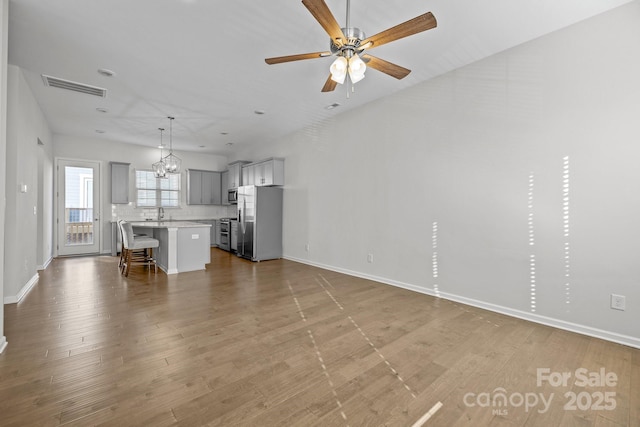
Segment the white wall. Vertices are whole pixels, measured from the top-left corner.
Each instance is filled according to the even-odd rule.
[[[8,40],[8,10],[9,0],[0,0],[0,165],[6,166],[6,135],[7,113],[7,62],[8,48],[7,44]],[[0,173],[0,354],[8,344],[4,333],[4,305],[2,302],[4,299],[4,255],[6,243],[4,237],[5,211],[6,206],[5,191],[6,174]]]
[[[5,245],[12,250],[5,251],[4,288],[4,302],[17,302],[21,297],[38,279],[37,269],[44,259],[50,259],[52,244],[51,237],[37,234],[43,232],[42,223],[50,224],[53,220],[51,204],[46,205],[38,198],[39,186],[50,187],[53,177],[44,175],[53,171],[49,168],[38,169],[51,162],[52,156],[51,143],[52,137],[46,121],[20,69],[10,64],[8,71],[7,157],[6,168],[6,192]],[[48,255],[38,251],[47,248]],[[21,191],[22,185],[26,185],[26,192]],[[38,140],[42,141],[44,145],[38,145]]]
[[[237,158],[286,157],[285,257],[362,276],[580,332],[640,347],[640,167],[640,49],[640,2],[633,3],[494,56],[290,136],[256,153],[238,153]],[[627,311],[609,309],[610,293],[626,295]],[[367,78],[383,80],[384,76],[368,70]],[[374,263],[367,263],[367,254],[374,254]]]
[[[89,160],[98,161],[101,166],[101,207],[102,229],[101,242],[102,252],[107,253],[111,251],[111,222],[119,219],[134,220],[142,220],[146,217],[153,217],[157,214],[155,209],[138,209],[132,201],[129,205],[112,205],[110,200],[111,194],[109,161],[130,163],[130,200],[135,201],[135,168],[150,170],[152,163],[158,161],[159,155],[158,149],[95,138],[91,139],[62,135],[54,135],[54,154],[57,159],[62,158],[78,160]],[[230,208],[222,206],[199,206],[186,204],[186,176],[185,169],[198,169],[220,171],[227,169],[227,158],[223,156],[212,155],[190,152],[179,152],[174,153],[182,159],[182,169],[181,178],[183,190],[181,194],[181,207],[177,209],[165,209],[165,218],[180,219],[203,219],[227,217],[231,214]]]
[[[51,146],[51,140],[46,143],[40,140],[37,152],[38,157],[37,198],[38,225],[37,234],[37,245],[36,262],[38,270],[44,270],[52,259],[54,243],[53,237],[54,211],[54,189],[53,185],[54,169]]]

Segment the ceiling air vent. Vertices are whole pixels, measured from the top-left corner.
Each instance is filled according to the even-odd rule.
[[[101,97],[106,97],[106,89],[66,80],[59,78],[46,75],[43,74],[42,77],[44,82],[46,86],[59,88],[73,91]]]

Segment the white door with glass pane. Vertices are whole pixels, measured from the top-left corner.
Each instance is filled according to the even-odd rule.
[[[99,210],[100,190],[99,162],[66,160],[60,159],[58,163],[58,255],[79,255],[100,253],[100,223]]]

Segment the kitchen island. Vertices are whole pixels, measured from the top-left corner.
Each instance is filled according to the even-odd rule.
[[[134,232],[138,234],[145,234],[158,240],[159,246],[154,252],[157,265],[167,274],[173,274],[190,271],[204,270],[206,264],[210,263],[210,224],[186,221],[141,221],[139,222],[131,222]]]

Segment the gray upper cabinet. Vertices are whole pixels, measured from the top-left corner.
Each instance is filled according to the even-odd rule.
[[[187,204],[193,205],[198,204],[202,204],[202,171],[194,170],[187,170]]]
[[[251,162],[247,161],[236,161],[228,164],[228,173],[229,171],[228,180],[228,185],[227,189],[234,189],[242,185],[246,185],[242,180],[242,166]]]
[[[210,172],[202,172],[202,193],[201,200],[202,204],[208,205],[213,204],[214,194],[213,196],[214,186],[213,179],[214,173]],[[218,186],[219,184],[219,173],[218,176]],[[220,204],[220,200],[218,200],[218,204]],[[219,189],[216,193],[219,194]]]
[[[209,200],[212,205],[222,205],[221,186],[221,172],[206,172],[207,179],[205,180],[203,176],[203,182],[206,181],[207,183],[206,188],[210,188],[210,192],[205,193],[211,197],[206,200]],[[202,190],[205,191],[205,189]]]
[[[242,181],[243,185],[255,185],[255,177],[254,179],[255,173],[254,164],[248,164],[242,166]]]
[[[220,172],[189,169],[187,172],[187,204],[192,205],[219,205],[222,203],[221,192],[221,179]]]
[[[221,191],[221,200],[222,198],[221,204],[224,205],[230,205],[228,197],[229,179],[229,171],[227,170],[220,173],[221,183],[220,182]]]
[[[111,172],[111,204],[129,204],[129,163],[114,162],[110,162]]]
[[[242,167],[243,183],[245,185],[268,186],[284,186],[284,159],[280,158],[273,158],[246,165]]]

